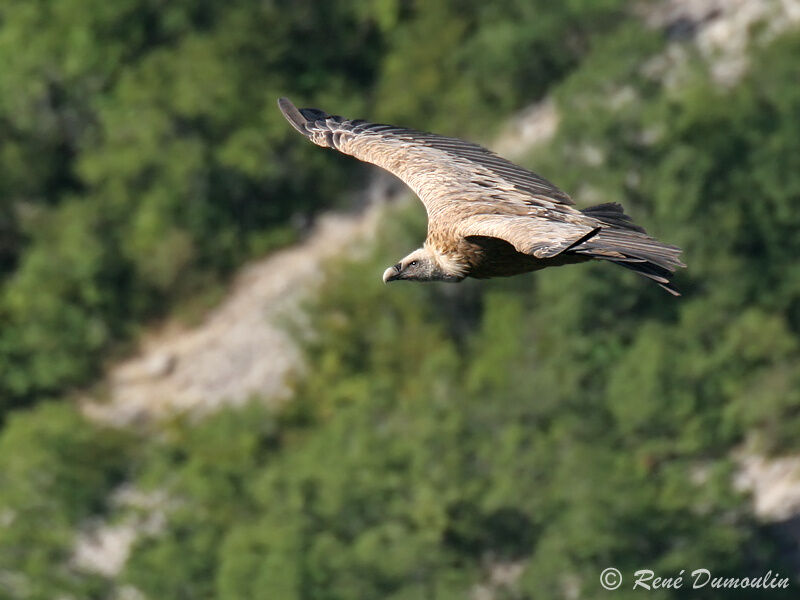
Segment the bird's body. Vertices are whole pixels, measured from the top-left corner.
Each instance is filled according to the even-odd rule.
[[[421,199],[428,213],[428,233],[424,245],[384,272],[384,280],[447,281],[457,282],[467,277],[484,278],[515,275],[548,267],[600,259],[617,263],[654,280],[666,290],[678,295],[668,280],[676,267],[684,266],[679,259],[680,249],[657,241],[631,222],[618,203],[608,203],[582,210],[577,210],[569,196],[545,179],[502,158],[480,146],[461,140],[389,125],[381,125],[329,115],[316,109],[298,109],[286,99],[279,99],[280,110],[293,126],[317,145],[329,147],[384,168],[405,182]]]

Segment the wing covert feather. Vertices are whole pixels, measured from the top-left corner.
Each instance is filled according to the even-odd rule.
[[[464,219],[456,227],[455,234],[465,238],[473,236],[495,237],[511,243],[518,252],[540,258],[551,258],[591,237],[601,228],[563,221],[543,219],[533,219],[527,216],[483,215],[478,214]]]
[[[509,204],[534,208],[539,206],[550,209],[558,207],[571,212],[579,212],[565,208],[573,204],[569,196],[544,178],[512,163],[476,144],[431,133],[387,125],[369,123],[362,120],[348,120],[313,109],[297,109],[287,99],[280,99],[279,105],[284,115],[294,127],[317,145],[329,147],[384,168],[400,178],[415,191],[425,205],[430,215],[435,215],[443,202],[480,200],[488,198],[500,205]]]

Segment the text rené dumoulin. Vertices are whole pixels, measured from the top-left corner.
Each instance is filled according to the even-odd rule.
[[[689,575],[685,577],[685,570],[681,570],[677,576],[671,577],[655,576],[654,570],[642,569],[634,572],[634,579],[633,589],[680,589],[690,584],[692,589],[710,588],[723,589],[787,589],[789,585],[789,578],[782,577],[777,573],[773,573],[771,570],[760,576],[754,577],[737,577],[715,576],[707,569],[701,568],[692,571]]]

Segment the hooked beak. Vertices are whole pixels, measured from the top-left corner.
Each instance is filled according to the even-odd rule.
[[[394,280],[399,279],[399,275],[402,268],[400,263],[386,269],[383,274],[383,282],[387,283]]]

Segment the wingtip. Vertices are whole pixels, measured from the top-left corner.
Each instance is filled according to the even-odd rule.
[[[281,97],[277,100],[280,111],[287,120],[296,130],[306,136],[308,132],[305,126],[308,121],[289,99],[285,97]]]

